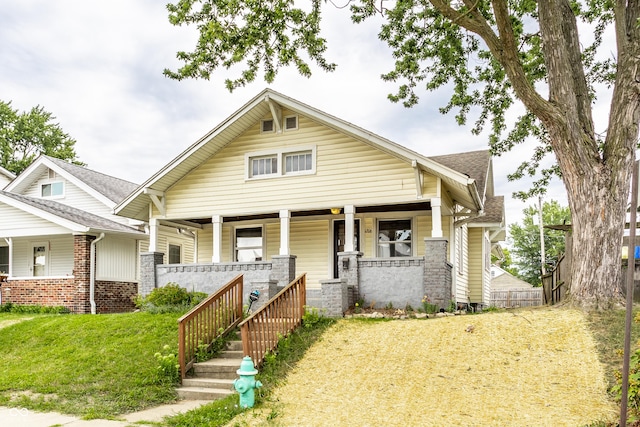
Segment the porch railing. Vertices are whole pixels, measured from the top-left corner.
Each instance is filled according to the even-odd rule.
[[[199,304],[178,320],[179,328],[179,361],[181,378],[184,379],[187,371],[192,367],[196,359],[196,354],[200,345],[211,345],[217,337],[225,334],[234,328],[243,320],[243,275],[239,275]]]
[[[271,299],[268,303],[242,322],[240,325],[244,356],[250,356],[257,367],[261,366],[268,351],[275,349],[280,338],[287,335],[301,324],[304,313],[306,300],[306,275],[304,274],[294,280]]]

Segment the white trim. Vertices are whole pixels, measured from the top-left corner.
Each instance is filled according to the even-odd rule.
[[[244,168],[245,180],[255,180],[279,178],[290,176],[308,175],[312,175],[316,173],[317,155],[317,146],[315,145],[306,145],[282,148],[273,150],[262,150],[245,153],[244,158]],[[310,152],[312,156],[312,166],[310,170],[305,170],[293,172],[286,172],[284,164],[287,155],[305,154]],[[275,156],[277,165],[276,172],[274,173],[252,176],[252,160],[263,158],[270,158]]]

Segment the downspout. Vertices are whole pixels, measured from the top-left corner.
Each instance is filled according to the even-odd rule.
[[[95,270],[96,248],[96,244],[105,237],[105,233],[101,233],[99,237],[91,242],[90,249],[90,298],[91,314],[96,314],[95,291]]]

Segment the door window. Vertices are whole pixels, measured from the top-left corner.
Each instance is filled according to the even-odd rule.
[[[46,244],[34,244],[33,247],[33,276],[47,276],[47,268],[48,248]]]

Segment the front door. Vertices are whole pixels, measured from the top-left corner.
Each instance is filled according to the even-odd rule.
[[[345,220],[335,220],[334,223],[334,269],[333,267],[334,274],[334,278],[338,278],[338,253],[344,251],[345,233]],[[360,223],[359,219],[355,219],[354,228],[354,233],[355,237],[354,248],[357,252],[360,250],[359,246],[360,240],[359,236],[360,230]]]
[[[48,245],[45,243],[39,243],[32,246],[33,251],[32,268],[33,276],[44,276],[48,275]]]

